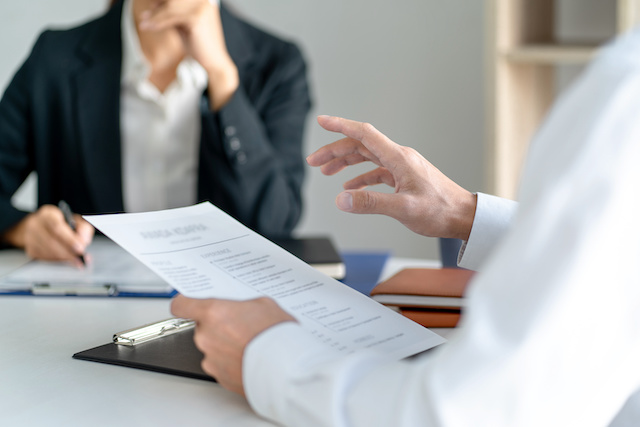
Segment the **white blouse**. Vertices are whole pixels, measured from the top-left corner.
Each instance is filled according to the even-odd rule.
[[[121,85],[120,123],[122,144],[122,171],[124,207],[126,212],[144,212],[191,205],[197,201],[197,176],[201,128],[201,100],[208,83],[208,76],[200,64],[191,58],[185,58],[178,66],[176,78],[163,93],[148,80],[151,69],[141,50],[132,12],[132,1],[124,0],[121,27],[123,46]]]

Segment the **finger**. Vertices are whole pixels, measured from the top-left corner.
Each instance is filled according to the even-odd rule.
[[[145,11],[149,13],[142,14],[139,24],[140,29],[150,31],[160,31],[183,25],[188,21],[184,16],[172,14],[165,12],[159,12]]]
[[[76,236],[70,226],[65,222],[63,214],[58,207],[50,205],[44,205],[35,213],[30,223],[28,235],[28,241],[25,247],[29,255],[35,258],[60,261],[64,260],[69,261],[77,261],[78,252],[74,248]],[[80,243],[79,249],[83,249],[84,245]]]
[[[76,233],[80,239],[84,242],[87,247],[90,244],[95,234],[95,230],[93,226],[85,220],[79,215],[74,215],[76,222]]]
[[[204,317],[204,313],[212,300],[205,300],[189,298],[180,294],[173,298],[171,305],[171,313],[177,317],[190,319],[198,321]]]
[[[353,165],[369,161],[370,160],[358,153],[354,153],[338,158],[334,159],[321,166],[320,171],[325,175],[333,175],[341,171],[347,167]]]
[[[378,160],[367,148],[363,146],[361,142],[350,138],[345,138],[326,145],[317,150],[306,158],[307,161],[310,166],[321,166],[336,159],[354,154],[358,154],[372,161],[377,161]]]
[[[195,21],[206,8],[214,8],[209,1],[198,1],[194,2],[176,1],[165,1],[159,3],[154,7],[143,12],[140,17],[141,19],[140,24],[141,28],[148,30],[162,30],[175,27],[187,25]]]
[[[72,254],[76,255],[81,255],[85,252],[87,244],[71,227],[65,220],[63,213],[56,207],[43,212],[42,219],[45,228],[52,237]],[[77,219],[79,216],[75,215]]]
[[[76,254],[67,246],[58,241],[55,236],[48,232],[44,227],[41,227],[32,231],[27,244],[25,248],[27,255],[35,259],[39,259],[55,261],[68,261],[72,262],[79,261]]]
[[[336,204],[338,208],[346,212],[362,214],[381,214],[396,218],[399,212],[398,197],[396,194],[391,194],[362,190],[348,190],[339,194],[336,199]]]
[[[152,29],[156,30],[161,23],[169,18],[175,17],[180,14],[174,3],[166,1],[158,1],[150,4],[148,8],[140,13],[139,18],[139,25],[141,29]]]
[[[224,384],[224,379],[222,375],[220,375],[220,371],[218,368],[218,361],[215,357],[211,357],[207,355],[204,351],[204,356],[201,362],[201,367],[205,373],[216,379],[220,385],[226,388]]]
[[[355,190],[364,188],[368,186],[380,184],[385,184],[391,187],[395,187],[395,180],[391,173],[385,168],[380,167],[352,179],[344,183],[343,186],[345,190],[353,189]]]
[[[359,122],[338,117],[328,116],[318,116],[318,122],[324,129],[335,132],[341,133],[348,137],[361,142],[376,158],[381,159],[384,157],[392,157],[394,156],[397,145],[374,127],[374,126],[368,123]]]
[[[89,253],[86,253],[82,256],[84,257],[85,265],[85,266],[89,266],[89,265],[93,264],[93,255]]]

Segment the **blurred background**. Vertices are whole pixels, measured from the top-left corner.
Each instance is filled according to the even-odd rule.
[[[226,5],[255,24],[299,44],[308,62],[314,105],[306,134],[305,151],[309,153],[338,138],[319,128],[315,121],[316,114],[338,115],[371,123],[398,143],[414,147],[446,174],[470,191],[489,191],[486,180],[485,101],[486,60],[485,55],[485,9],[487,0],[466,0],[445,2],[437,0],[326,0],[322,1],[278,0],[227,0]],[[330,234],[341,250],[389,250],[396,256],[423,258],[438,258],[438,240],[415,235],[393,220],[380,216],[359,216],[339,212],[333,201],[346,180],[371,168],[364,165],[331,177],[322,176],[318,170],[309,169],[304,190],[305,214],[295,233],[301,235]],[[3,92],[14,73],[28,54],[38,34],[45,28],[62,28],[76,25],[106,11],[108,0],[31,0],[27,2],[2,2],[0,10],[0,88]],[[614,32],[615,10],[601,0],[556,0],[557,37],[574,40],[609,37]],[[30,179],[14,199],[15,204],[28,208],[35,206],[34,185]],[[580,71],[580,66],[565,66],[557,74],[557,90],[561,91]]]

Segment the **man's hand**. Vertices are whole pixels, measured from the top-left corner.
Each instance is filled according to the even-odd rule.
[[[30,214],[15,226],[6,232],[4,237],[7,242],[19,248],[23,248],[28,256],[35,259],[58,261],[69,261],[79,267],[83,266],[78,257],[85,252],[94,235],[94,228],[79,215],[74,215],[76,226],[75,233],[65,221],[63,213],[58,207],[51,205],[44,205],[35,212]]]
[[[239,85],[239,79],[237,67],[231,58],[226,47],[222,26],[219,7],[208,0],[157,0],[149,2],[151,7],[143,11],[140,16],[139,27],[141,31],[163,31],[171,29],[176,29],[182,37],[186,55],[190,56],[202,65],[209,77],[209,94],[213,109],[218,110],[229,101]]]
[[[347,137],[323,147],[306,158],[310,166],[320,166],[324,175],[332,175],[351,165],[369,161],[379,167],[344,183],[345,191],[336,196],[336,204],[341,210],[356,213],[383,214],[394,218],[416,233],[432,237],[447,237],[468,240],[475,213],[476,196],[456,184],[436,168],[414,149],[396,144],[371,125],[336,117],[318,116],[318,123],[327,130],[341,133]],[[366,186],[384,184],[395,188],[395,194],[389,194],[363,190]]]
[[[178,317],[191,319],[196,321],[196,327],[194,339],[196,345],[204,354],[202,365],[203,370],[215,378],[223,387],[244,396],[244,389],[242,381],[242,361],[245,349],[251,340],[268,328],[285,321],[296,321],[293,317],[281,309],[274,300],[264,297],[247,301],[234,301],[214,299],[201,300],[197,299],[192,299],[179,295],[172,301],[171,310],[172,314]]]

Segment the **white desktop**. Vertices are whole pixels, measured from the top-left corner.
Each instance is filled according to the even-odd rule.
[[[113,333],[170,317],[168,298],[61,297],[57,296],[0,296],[0,311],[3,321],[0,336],[0,426],[84,426],[143,425],[166,426],[184,425],[195,426],[270,426],[274,424],[257,416],[251,409],[244,398],[225,390],[215,383],[165,374],[72,359],[74,353],[110,342]],[[385,267],[381,279],[388,277],[403,267],[434,267],[440,264],[434,261],[397,259],[391,258]],[[20,250],[0,250],[0,277],[28,260]],[[434,330],[442,335],[447,336],[448,330]]]

